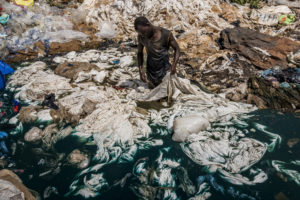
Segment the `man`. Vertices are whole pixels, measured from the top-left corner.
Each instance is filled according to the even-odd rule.
[[[147,18],[143,17],[137,17],[134,23],[135,30],[138,32],[138,55],[137,53],[140,76],[142,81],[146,82],[146,78],[144,72],[142,71],[143,61],[143,50],[145,46],[147,53],[147,77],[150,82],[155,86],[159,85],[164,77],[169,70],[171,74],[176,74],[176,66],[179,59],[180,52],[180,48],[173,35],[170,31],[163,28],[154,26],[149,22]],[[169,56],[168,51],[170,46],[175,50],[173,64],[171,65],[169,61]]]

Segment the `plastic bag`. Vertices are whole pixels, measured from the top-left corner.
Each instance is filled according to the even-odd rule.
[[[33,6],[34,2],[34,0],[15,0],[15,1],[17,5],[26,6],[30,7]]]
[[[52,42],[57,42],[61,43],[68,42],[74,40],[78,40],[83,41],[81,40],[86,40],[88,36],[85,34],[81,32],[72,30],[59,30],[61,31],[51,32],[47,32],[44,37],[44,40],[46,40],[46,39]]]
[[[100,29],[101,30],[97,33],[95,35],[100,38],[111,39],[115,37],[116,35],[115,25],[113,23],[109,22],[102,22],[99,27]]]
[[[291,15],[281,15],[279,18],[279,23],[281,24],[288,25],[294,22],[295,20],[295,15],[293,14],[289,14]]]
[[[2,61],[0,59],[0,70],[3,75],[10,74],[12,74],[14,71],[11,67]]]
[[[5,13],[1,15],[0,18],[0,23],[2,24],[6,24],[9,19],[9,15]]]

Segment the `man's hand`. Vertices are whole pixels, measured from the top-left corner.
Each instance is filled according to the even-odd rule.
[[[176,73],[176,67],[173,65],[172,65],[169,70],[170,74],[173,75]]]
[[[147,82],[147,80],[144,72],[141,72],[140,74],[140,78],[143,82]]]

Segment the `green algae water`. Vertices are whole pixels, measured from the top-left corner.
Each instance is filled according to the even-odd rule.
[[[271,110],[263,110],[249,113],[249,118],[244,121],[250,125],[245,128],[240,126],[239,129],[248,129],[247,137],[254,138],[262,142],[268,142],[268,138],[257,128],[256,123],[266,126],[267,130],[281,137],[281,143],[276,146],[273,152],[267,152],[260,161],[251,167],[262,169],[269,177],[265,182],[252,185],[237,185],[231,184],[212,173],[205,172],[201,167],[188,158],[183,152],[179,144],[171,140],[172,132],[165,127],[152,125],[152,133],[147,140],[156,141],[148,144],[146,148],[136,148],[131,156],[118,161],[110,163],[99,169],[96,173],[102,175],[93,178],[91,183],[81,179],[75,184],[80,186],[86,184],[90,185],[92,190],[96,190],[96,197],[84,197],[70,191],[70,186],[81,171],[64,163],[60,164],[56,163],[57,156],[64,154],[68,155],[75,148],[83,149],[91,155],[95,154],[98,146],[87,140],[82,141],[78,136],[71,135],[63,140],[58,142],[55,147],[56,152],[41,153],[37,156],[32,146],[19,143],[22,135],[11,136],[8,143],[19,141],[16,153],[11,159],[15,161],[15,168],[25,170],[19,174],[26,186],[38,192],[47,199],[187,199],[192,198],[199,189],[201,181],[198,177],[204,177],[208,184],[206,189],[210,194],[206,199],[299,199],[300,192],[299,187],[299,178],[300,166],[291,164],[291,161],[299,160],[300,148],[299,138],[300,128],[300,119],[298,114],[285,114]],[[283,172],[279,172],[271,163],[275,160],[287,163],[286,167],[295,172],[293,177]],[[47,169],[57,168],[57,172],[47,176],[39,175]],[[28,131],[33,124],[27,124],[22,132]],[[97,165],[97,161],[91,160],[90,166]],[[44,159],[47,164],[39,163],[40,159]],[[5,130],[9,132],[10,127]],[[47,191],[52,191],[47,195]],[[145,173],[148,169],[149,173]]]

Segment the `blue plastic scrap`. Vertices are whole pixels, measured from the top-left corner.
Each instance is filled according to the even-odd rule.
[[[10,74],[14,73],[14,71],[9,65],[4,62],[0,60],[0,90],[4,88],[5,88],[5,79],[4,75]]]
[[[113,64],[119,64],[120,62],[120,60],[113,60]]]
[[[3,75],[5,75],[14,73],[14,71],[9,65],[4,62],[0,60],[0,70]]]
[[[285,88],[290,88],[291,87],[289,83],[285,82],[281,82],[283,83],[280,83],[280,87]]]

